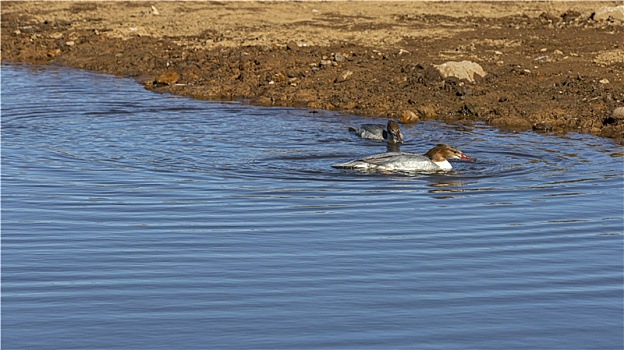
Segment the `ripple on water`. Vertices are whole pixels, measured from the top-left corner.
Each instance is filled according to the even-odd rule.
[[[4,65],[2,69],[2,201],[3,345],[12,348],[201,348],[209,344],[216,348],[411,348],[418,343],[430,348],[619,348],[622,343],[622,233],[623,229],[622,152],[608,140],[585,135],[552,136],[532,133],[503,133],[484,125],[450,126],[432,121],[403,126],[404,150],[422,154],[438,142],[455,145],[477,161],[453,163],[454,171],[444,174],[386,174],[333,169],[330,165],[385,151],[385,144],[360,139],[347,131],[348,126],[380,121],[331,112],[243,106],[237,103],[214,103],[151,93],[130,80],[56,68],[37,69]]]

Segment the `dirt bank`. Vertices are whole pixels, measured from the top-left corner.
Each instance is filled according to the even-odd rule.
[[[599,8],[618,6],[616,2],[319,2],[2,2],[2,60],[59,65],[133,77],[154,91],[186,95],[202,99],[243,99],[253,104],[306,107],[345,111],[361,115],[418,120],[440,119],[450,122],[471,123],[479,120],[500,128],[554,133],[575,131],[609,137],[622,144],[624,118],[613,114],[614,109],[624,106],[624,24],[613,17],[595,16]],[[472,83],[454,78],[442,79],[432,65],[464,60],[478,63],[488,75]]]

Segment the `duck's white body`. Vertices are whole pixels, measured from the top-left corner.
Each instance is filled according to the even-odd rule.
[[[389,153],[378,154],[341,164],[334,164],[333,167],[338,168],[389,171],[403,171],[408,172],[419,171],[426,172],[447,171],[452,169],[451,164],[446,160],[439,162],[434,162],[425,156],[406,152],[387,152]]]
[[[337,164],[332,165],[335,168],[352,169],[373,170],[396,172],[428,172],[449,171],[453,168],[446,158],[453,159],[461,159],[468,160],[472,159],[459,150],[451,146],[445,145],[438,145],[423,155],[404,152],[391,152],[374,155],[345,163]]]

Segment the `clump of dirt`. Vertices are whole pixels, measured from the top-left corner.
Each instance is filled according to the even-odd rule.
[[[150,90],[185,95],[200,99],[244,100],[257,105],[302,107],[344,111],[360,115],[399,119],[405,122],[436,119],[452,122],[470,123],[480,121],[504,129],[559,133],[574,131],[609,137],[622,144],[624,120],[612,117],[613,111],[624,104],[624,70],[623,23],[617,19],[594,20],[593,15],[599,7],[618,5],[609,3],[553,2],[471,3],[469,12],[465,11],[466,4],[426,2],[388,3],[303,2],[279,3],[231,2],[180,3],[106,2],[7,2],[2,5],[2,60],[41,64],[53,64],[133,77]],[[434,67],[449,61],[467,61],[477,63],[486,74],[473,82],[453,77],[441,77]]]

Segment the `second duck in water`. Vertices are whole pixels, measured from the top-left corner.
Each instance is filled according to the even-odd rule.
[[[393,120],[389,120],[387,125],[377,124],[363,124],[358,128],[354,128],[350,127],[349,130],[356,133],[359,136],[363,138],[384,141],[391,144],[398,143],[403,143],[402,135],[400,129],[399,125]]]

